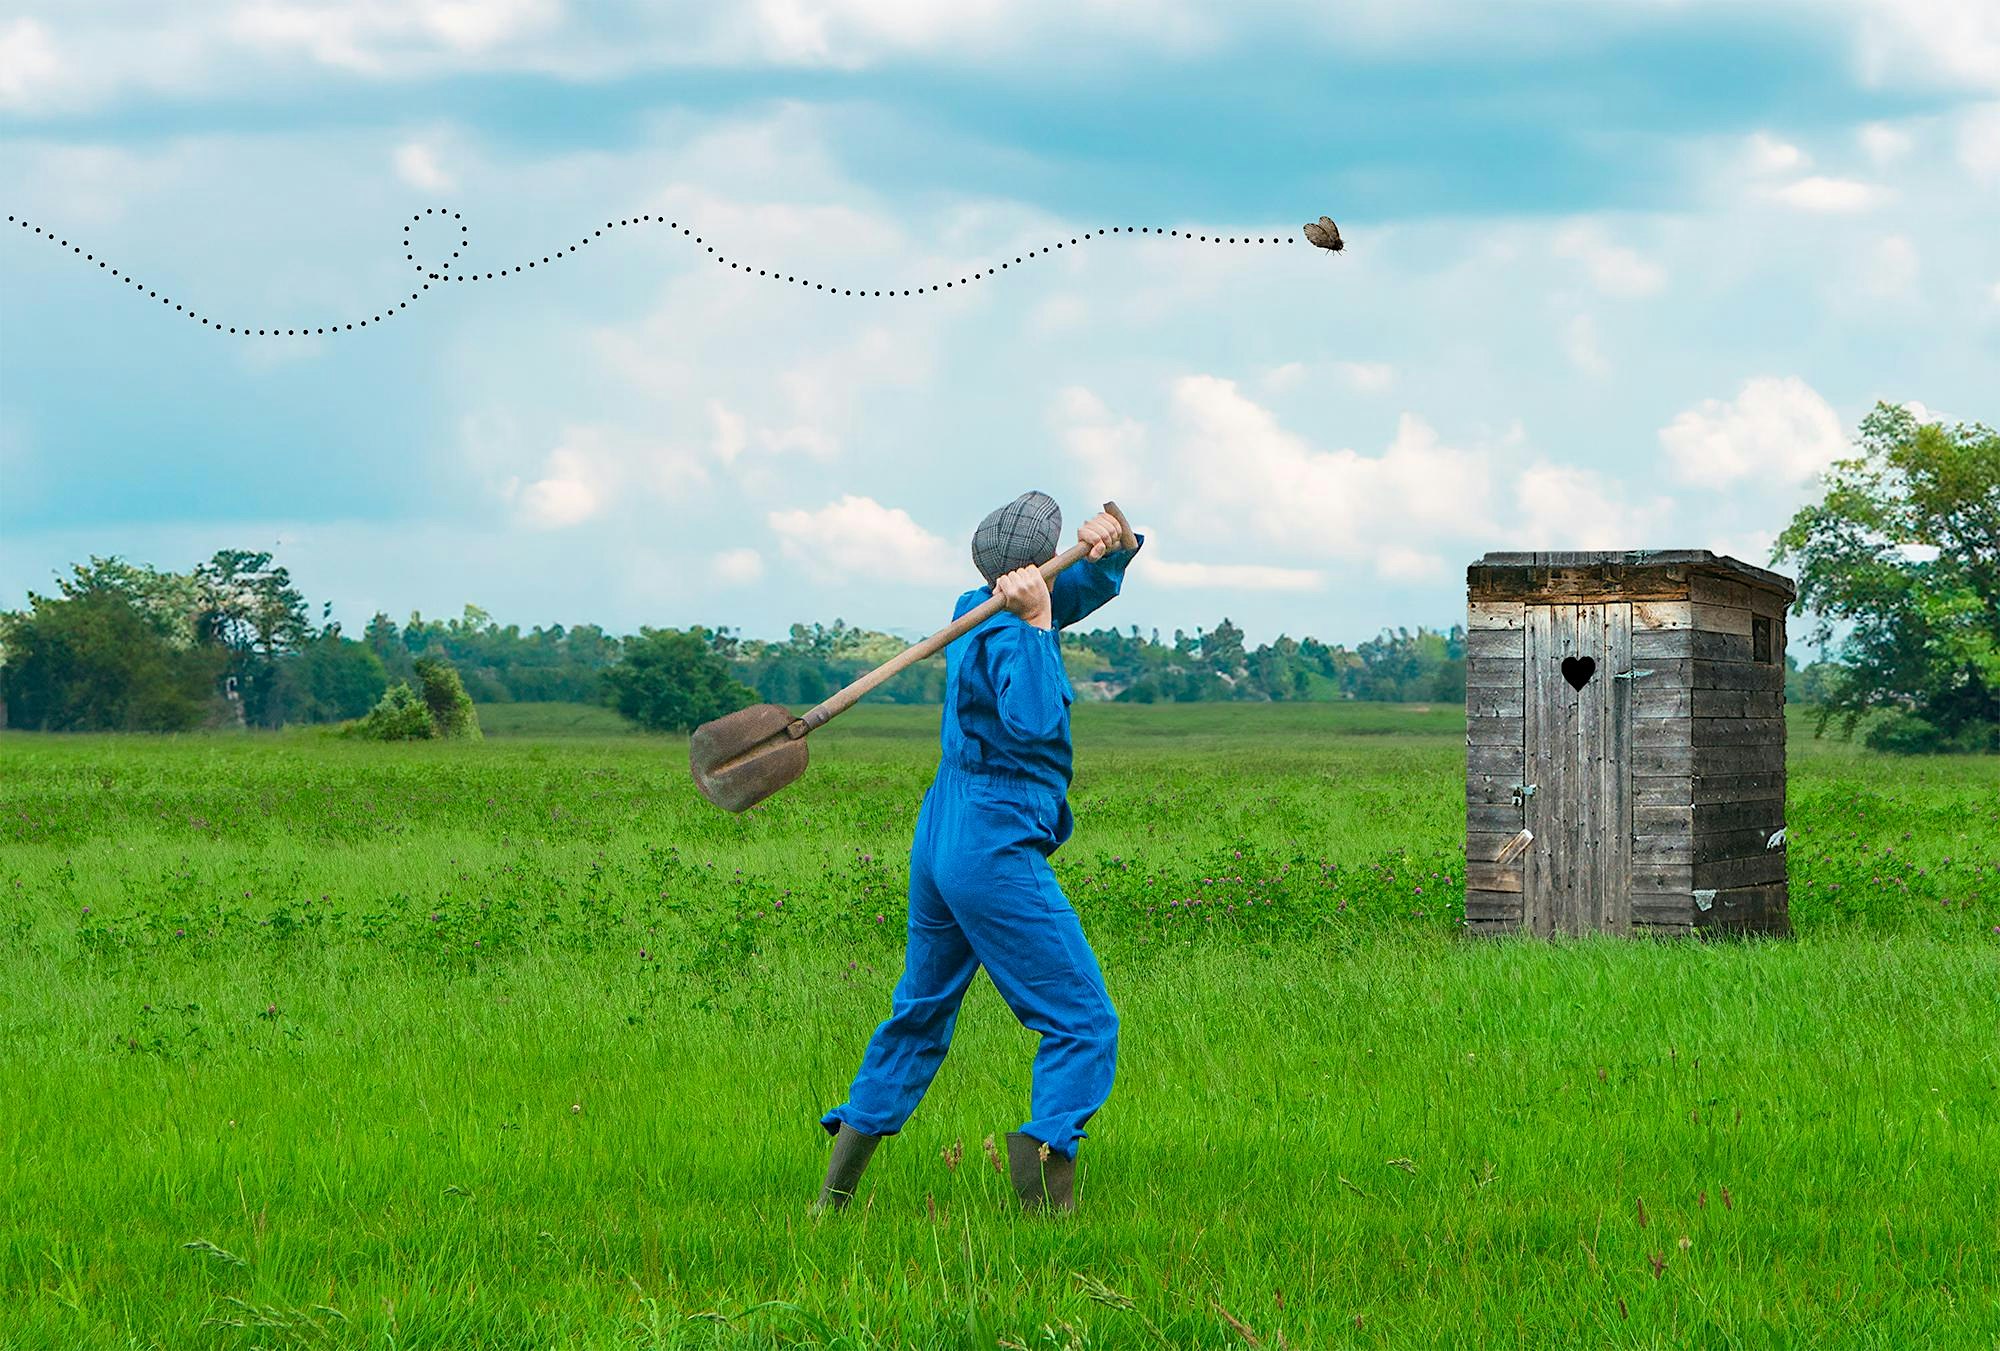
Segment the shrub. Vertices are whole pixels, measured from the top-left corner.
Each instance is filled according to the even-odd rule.
[[[472,701],[454,668],[443,660],[426,656],[416,659],[415,669],[423,684],[424,700],[439,737],[481,739],[482,735]]]
[[[365,717],[343,729],[342,734],[383,741],[429,739],[439,735],[430,708],[407,682],[400,681],[387,689],[378,703]]]

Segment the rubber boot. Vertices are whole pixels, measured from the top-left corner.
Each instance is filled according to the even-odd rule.
[[[812,1208],[813,1213],[844,1209],[856,1192],[860,1178],[882,1137],[859,1132],[843,1122],[834,1138],[830,1161],[820,1197]]]
[[[1006,1138],[1011,1179],[1025,1211],[1075,1211],[1074,1182],[1075,1160],[1049,1149],[1043,1158],[1044,1143],[1019,1132],[1010,1132]]]

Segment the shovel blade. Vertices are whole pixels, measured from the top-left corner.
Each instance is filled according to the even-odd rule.
[[[791,783],[805,771],[808,755],[805,737],[792,738],[787,731],[795,716],[776,704],[761,704],[742,709],[698,727],[690,737],[690,769],[698,789],[709,801],[731,812],[741,812]]]

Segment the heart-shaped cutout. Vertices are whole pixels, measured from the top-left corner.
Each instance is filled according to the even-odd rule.
[[[1595,662],[1593,657],[1565,657],[1561,663],[1561,671],[1567,682],[1575,689],[1579,691],[1589,682],[1595,671]]]

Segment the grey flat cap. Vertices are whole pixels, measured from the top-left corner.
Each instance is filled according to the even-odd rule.
[[[972,541],[972,560],[989,586],[1002,574],[1026,566],[1043,564],[1057,553],[1061,529],[1061,511],[1054,499],[1040,491],[1030,491],[988,514],[977,526]]]

